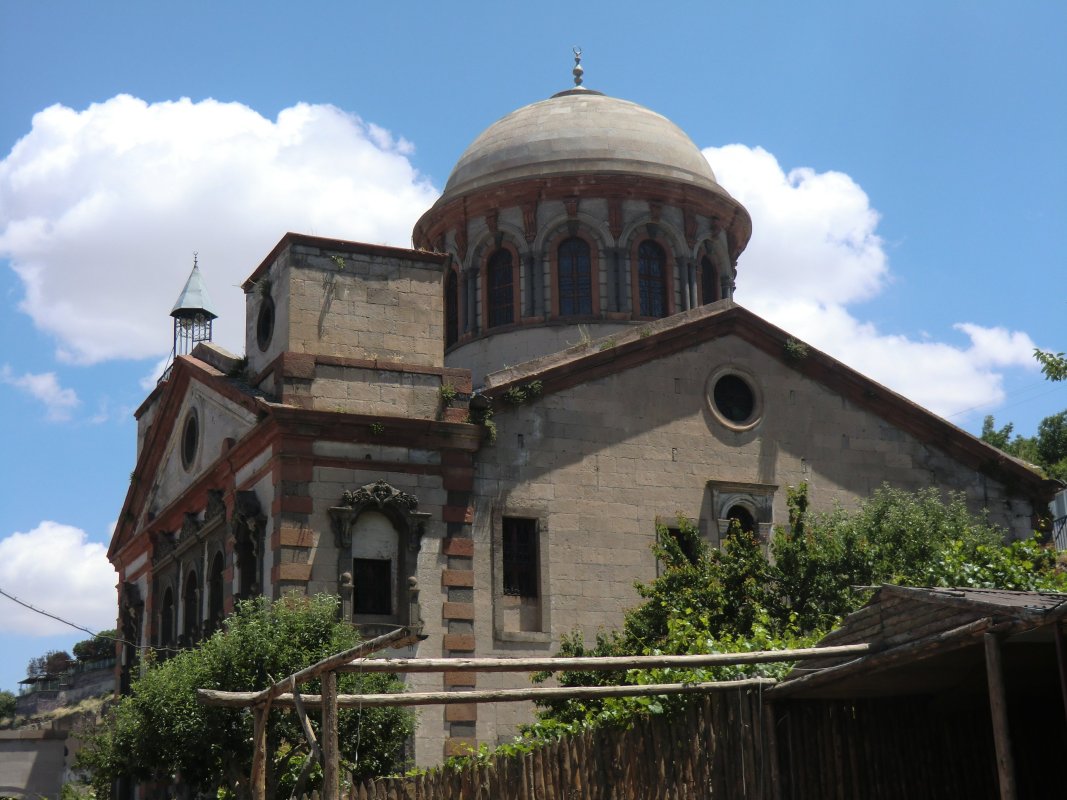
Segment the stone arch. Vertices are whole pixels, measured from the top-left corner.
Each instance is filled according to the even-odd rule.
[[[545,304],[546,315],[555,318],[566,316],[574,316],[582,314],[564,314],[560,306],[559,281],[559,247],[569,239],[581,239],[588,245],[590,262],[590,309],[583,315],[590,316],[597,316],[604,310],[601,303],[602,287],[605,283],[604,267],[606,251],[604,239],[598,233],[595,226],[585,224],[581,214],[575,219],[561,218],[556,220],[552,226],[546,226],[545,231],[546,235],[542,240],[542,269],[546,266],[549,279],[547,283],[548,293]]]
[[[161,594],[159,615],[158,644],[162,647],[168,647],[174,644],[176,624],[176,610],[173,587],[167,584]]]
[[[638,252],[641,242],[651,240],[663,248],[666,258],[666,317],[676,312],[679,307],[679,297],[683,298],[681,305],[685,307],[686,287],[686,271],[688,267],[688,247],[680,231],[664,220],[654,221],[651,214],[643,214],[630,221],[619,237],[621,258],[625,261],[627,268],[622,271],[628,285],[631,315],[635,318],[642,318],[639,305],[638,276]]]
[[[235,505],[230,525],[233,544],[234,563],[237,575],[237,599],[245,599],[260,594],[262,589],[263,554],[264,546],[263,540],[266,518],[262,513],[258,496],[252,491],[237,491],[235,501]]]
[[[195,567],[191,567],[187,573],[183,585],[181,598],[182,608],[182,643],[186,646],[190,646],[198,640],[200,631],[200,588],[198,576]]]
[[[205,635],[211,635],[220,626],[224,612],[224,581],[225,557],[222,549],[216,549],[209,562],[205,591],[206,597],[206,614]]]

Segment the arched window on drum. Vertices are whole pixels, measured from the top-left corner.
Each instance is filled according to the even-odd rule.
[[[702,303],[706,304],[720,300],[720,289],[718,273],[710,258],[706,256],[701,260],[701,287]]]
[[[643,317],[663,317],[668,315],[667,286],[667,272],[666,255],[664,249],[654,241],[646,240],[639,244],[637,258],[637,289],[639,314]]]
[[[487,327],[490,328],[515,323],[515,288],[514,263],[511,251],[505,248],[499,248],[489,257],[486,268]]]
[[[586,241],[578,237],[572,237],[564,240],[559,246],[557,253],[557,280],[558,312],[560,316],[579,315],[593,314],[592,273],[590,247]]]

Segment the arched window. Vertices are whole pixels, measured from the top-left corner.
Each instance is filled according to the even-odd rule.
[[[208,628],[206,633],[211,634],[221,621],[223,613],[223,580],[224,560],[220,551],[215,556],[212,562],[207,586],[208,600],[207,618]]]
[[[361,514],[355,524],[352,539],[353,571],[353,611],[357,618],[370,616],[374,617],[395,614],[398,606],[397,589],[401,554],[398,534],[393,524],[385,514],[375,511],[368,511]]]
[[[449,269],[445,282],[445,346],[449,347],[457,342],[459,337],[459,313],[458,280],[455,270]]]
[[[702,292],[702,302],[705,304],[719,300],[719,282],[717,272],[714,266],[709,258],[705,256],[701,262],[702,284],[701,288]]]
[[[509,250],[502,248],[497,250],[490,256],[487,266],[487,327],[494,327],[513,323],[515,319],[514,308],[514,275],[512,254]]]
[[[638,246],[638,278],[639,312],[641,317],[664,317],[668,314],[666,256],[662,247],[654,241],[646,240]]]
[[[558,249],[558,276],[557,280],[558,312],[561,316],[592,313],[592,283],[590,249],[587,242],[577,236],[563,240]]]
[[[186,646],[192,644],[196,639],[198,631],[199,601],[199,595],[196,571],[191,571],[187,577],[183,600],[183,634]]]
[[[161,607],[159,641],[160,645],[165,646],[173,644],[174,638],[174,597],[171,589],[167,588],[164,592]]]
[[[756,529],[756,522],[753,516],[749,510],[743,506],[739,505],[733,505],[726,514],[731,523],[736,522],[742,531],[749,533],[755,533]]]

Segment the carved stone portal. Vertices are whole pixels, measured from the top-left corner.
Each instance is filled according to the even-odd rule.
[[[365,485],[353,491],[344,491],[340,506],[329,509],[335,535],[337,546],[346,550],[351,547],[353,526],[360,514],[367,510],[380,511],[392,520],[401,534],[405,534],[409,551],[418,552],[429,513],[417,511],[418,500],[415,496],[397,489],[382,479],[374,483]]]

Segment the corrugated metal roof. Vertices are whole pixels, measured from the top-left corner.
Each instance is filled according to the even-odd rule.
[[[973,604],[977,607],[997,607],[1007,614],[1023,612],[1029,616],[1033,614],[1044,615],[1061,608],[1067,609],[1067,594],[1052,592],[1007,590],[997,589],[938,587],[923,588],[883,585],[878,592],[933,602],[941,601],[957,605],[961,603]]]
[[[181,312],[200,312],[213,319],[217,317],[207,292],[202,276],[195,262],[189,277],[170,314],[172,316],[182,316]]]

